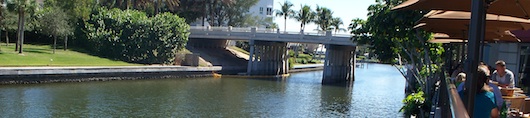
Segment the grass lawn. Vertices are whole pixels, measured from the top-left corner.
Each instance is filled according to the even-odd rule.
[[[62,49],[57,49],[55,54],[53,54],[52,49],[50,45],[38,45],[24,44],[23,48],[23,54],[21,55],[14,51],[15,47],[14,43],[9,46],[5,47],[5,43],[0,44],[0,66],[54,66],[129,66],[140,65],[128,63],[121,61],[117,61],[99,57],[86,54],[70,50],[65,51]]]

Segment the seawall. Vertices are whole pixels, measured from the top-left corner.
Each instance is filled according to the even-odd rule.
[[[205,77],[212,77],[214,72],[222,70],[222,67],[198,67],[176,66],[122,66],[120,67],[4,67],[0,68],[0,84],[21,84],[42,83],[65,82],[101,81],[122,80],[152,79],[175,78],[182,78]]]

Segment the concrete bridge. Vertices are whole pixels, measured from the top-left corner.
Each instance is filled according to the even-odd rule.
[[[341,36],[332,34],[331,31],[327,31],[325,35],[319,34],[312,34],[300,32],[290,34],[288,33],[282,33],[278,30],[272,30],[268,29],[264,30],[259,30],[256,28],[243,28],[221,27],[194,27],[192,26],[190,30],[191,33],[189,37],[191,43],[187,44],[196,47],[220,47],[224,48],[227,44],[227,40],[248,40],[250,45],[249,58],[247,69],[247,75],[279,75],[288,74],[289,69],[288,60],[289,57],[287,47],[287,43],[303,43],[324,44],[326,49],[323,78],[323,83],[340,83],[348,81],[353,81],[354,77],[356,43],[354,43],[350,40],[350,36],[344,35]]]

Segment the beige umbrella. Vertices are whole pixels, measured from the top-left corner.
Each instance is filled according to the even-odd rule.
[[[451,37],[450,35],[443,33],[435,33],[434,35],[433,33],[433,38],[430,39],[426,42],[433,43],[463,43],[467,42],[467,40],[460,37]]]
[[[436,39],[445,39],[447,38],[452,39],[456,38],[457,39],[462,39],[466,40],[468,39],[467,34],[467,30],[460,29],[454,28],[450,28],[444,27],[440,25],[427,25],[426,23],[422,23],[418,25],[417,24],[416,28],[421,28],[427,31],[441,33],[447,35],[446,37],[435,36]],[[502,32],[492,31],[486,31],[485,36],[485,41],[488,42],[498,42],[496,41],[505,42],[520,42],[520,40],[516,37],[507,31]]]
[[[436,10],[459,11],[471,11],[471,0],[408,0],[397,6],[391,9],[396,10]],[[488,8],[487,13],[507,16],[511,16],[516,17],[529,19],[530,7],[530,0],[496,0],[491,3]]]
[[[435,34],[431,40],[443,40],[440,42],[467,42],[468,37],[467,36],[462,34],[462,32],[439,32]],[[520,40],[516,37],[508,32],[502,35],[496,34],[492,32],[486,32],[485,39],[486,42],[499,42],[497,41],[504,42],[520,42]],[[442,34],[444,35],[439,35]]]
[[[452,37],[459,37],[467,40],[467,33],[469,24],[470,14],[469,12],[453,11],[449,11],[433,10],[424,16],[414,28],[421,28],[427,31],[443,33],[450,35]],[[496,41],[517,42],[521,41],[506,31],[511,30],[530,29],[530,20],[506,16],[487,14],[486,17],[485,37],[486,41]]]

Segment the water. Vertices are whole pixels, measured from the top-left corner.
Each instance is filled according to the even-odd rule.
[[[367,69],[356,69],[356,80],[352,87],[331,86],[321,85],[322,71],[300,73],[292,74],[289,78],[279,79],[213,78],[141,80],[115,81],[105,82],[66,83],[22,85],[0,85],[0,117],[79,117],[83,116],[94,117],[399,117],[403,116],[398,111],[402,105],[401,100],[405,97],[404,92],[405,81],[398,71],[390,65],[369,64]]]

